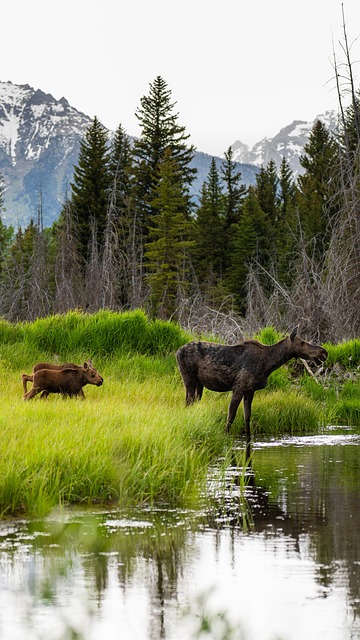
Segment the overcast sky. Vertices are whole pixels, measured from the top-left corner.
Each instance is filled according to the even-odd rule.
[[[74,107],[92,117],[96,115],[107,128],[114,129],[121,123],[129,135],[138,135],[139,131],[134,113],[157,75],[165,79],[175,101],[180,124],[184,125],[197,150],[220,156],[236,139],[251,145],[265,136],[272,137],[284,126],[296,119],[311,120],[328,109],[337,108],[337,98],[333,76],[333,41],[338,63],[345,61],[339,42],[343,42],[341,0],[184,0],[62,0],[56,3],[49,0],[3,0],[0,13],[0,80],[29,85],[52,94],[57,100],[64,96]],[[344,0],[348,36],[358,87],[360,81],[360,13],[360,0]]]

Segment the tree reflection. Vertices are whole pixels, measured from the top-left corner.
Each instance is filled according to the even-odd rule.
[[[359,492],[360,479],[358,445],[343,441],[331,445],[298,439],[268,443],[240,443],[235,446],[230,459],[210,472],[206,494],[194,509],[144,508],[140,510],[121,512],[71,512],[53,513],[47,520],[4,523],[0,526],[0,570],[3,575],[12,574],[11,582],[19,589],[16,580],[30,595],[34,604],[58,605],[69,591],[76,596],[76,584],[85,585],[90,600],[100,613],[109,594],[113,592],[119,610],[128,607],[133,592],[142,592],[146,603],[146,617],[147,638],[169,638],[169,620],[176,610],[190,567],[196,562],[201,536],[210,533],[215,555],[220,558],[224,533],[230,541],[232,562],[235,568],[237,545],[256,536],[268,550],[274,539],[283,540],[285,552],[313,562],[315,578],[325,598],[338,585],[345,589],[355,618],[360,614],[360,540],[358,533],[360,525]]]

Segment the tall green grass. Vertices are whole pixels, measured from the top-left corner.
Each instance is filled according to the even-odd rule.
[[[1,391],[0,400],[2,404],[0,454],[0,514],[5,515],[27,513],[42,514],[58,504],[74,503],[111,502],[124,505],[159,501],[179,504],[193,499],[206,475],[210,462],[222,454],[227,442],[224,432],[205,405],[195,412],[187,411],[178,391],[173,394],[171,377],[157,384],[155,375],[145,381],[122,379],[109,375],[102,388],[86,387],[86,400],[70,399],[66,400],[54,395],[47,400],[23,401],[15,374],[10,374],[8,392]]]
[[[204,485],[209,466],[221,458],[225,460],[235,438],[243,434],[242,406],[240,407],[229,437],[224,430],[231,394],[205,391],[202,402],[185,409],[185,392],[175,359],[175,349],[192,338],[172,322],[150,321],[141,310],[122,314],[105,311],[92,315],[75,312],[15,325],[0,320],[0,425],[2,437],[0,441],[0,514],[9,515],[25,513],[42,514],[60,503],[114,503],[123,505],[150,502],[183,503],[193,500]],[[317,384],[305,375],[303,383],[294,391],[287,366],[271,375],[267,390],[257,393],[253,401],[252,433],[301,433],[317,429],[319,425],[331,422],[359,424],[359,383],[346,383],[340,392]],[[55,355],[61,360],[81,362],[90,356],[105,380],[101,388],[85,387],[86,400],[72,399],[68,400],[52,395],[45,402],[37,398],[24,404],[20,373],[41,360],[54,360]],[[281,336],[271,328],[257,336],[264,342],[276,342]],[[356,345],[351,345],[351,353],[356,354]]]
[[[189,339],[176,323],[149,320],[144,312],[140,310],[130,312],[120,313],[104,310],[92,315],[75,311],[62,315],[57,315],[39,319],[31,323],[10,326],[5,322],[0,330],[0,345],[19,342],[28,348],[61,356],[81,350],[87,354],[100,357],[109,357],[119,353],[127,354],[136,353],[151,355],[165,354],[176,349]]]
[[[348,369],[355,369],[360,367],[360,339],[355,339],[344,342],[335,345],[331,344],[324,344],[324,346],[328,352],[328,357],[325,366],[330,367],[337,363]]]

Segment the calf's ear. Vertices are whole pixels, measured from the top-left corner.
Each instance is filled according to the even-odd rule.
[[[83,367],[84,365],[84,369],[88,369],[88,363],[89,362],[85,361]]]
[[[298,331],[299,325],[297,325],[292,331],[290,335],[290,340],[293,341],[295,337],[296,336]]]

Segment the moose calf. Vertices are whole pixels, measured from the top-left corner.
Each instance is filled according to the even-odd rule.
[[[37,371],[41,369],[47,369],[51,370],[58,371],[66,369],[73,369],[78,370],[83,368],[83,365],[79,365],[72,363],[55,364],[47,362],[41,362],[33,365],[32,375],[26,374],[22,374],[22,382],[24,390],[24,396],[27,392],[27,382],[33,382],[33,374]],[[90,367],[94,368],[91,360],[87,358],[86,362]],[[82,388],[78,395],[84,399],[85,396]]]
[[[323,361],[327,358],[327,351],[320,346],[309,343],[297,336],[298,326],[293,329],[290,335],[272,346],[266,346],[255,340],[248,340],[233,346],[229,346],[213,343],[193,341],[182,346],[176,353],[177,360],[186,391],[186,403],[190,404],[201,399],[204,386],[211,390],[220,392],[227,391],[232,391],[232,397],[229,407],[226,428],[228,432],[234,420],[239,404],[243,398],[246,437],[250,439],[250,421],[252,401],[255,391],[264,388],[271,373],[292,358],[299,357],[306,360]]]
[[[84,386],[88,384],[99,386],[103,385],[103,379],[96,370],[96,369],[85,362],[83,366],[76,369],[67,368],[59,370],[41,369],[37,371],[31,376],[27,377],[32,378],[33,386],[30,391],[25,394],[24,399],[29,400],[42,391],[42,397],[46,397],[51,393],[60,393],[71,397],[78,395]]]

